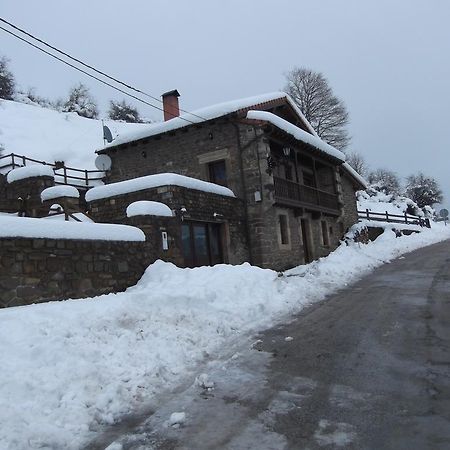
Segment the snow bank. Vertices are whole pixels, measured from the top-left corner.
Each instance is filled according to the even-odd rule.
[[[370,186],[366,191],[357,191],[357,206],[359,211],[366,211],[366,209],[373,212],[383,213],[388,212],[387,214],[402,215],[407,212],[421,217],[425,215],[415,202],[406,197],[400,196],[395,196],[391,194],[386,194]]]
[[[115,241],[145,241],[145,236],[142,230],[135,227],[124,225],[89,223],[82,223],[66,221],[59,223],[57,227],[49,221],[41,219],[12,216],[0,216],[0,238],[18,237],[35,238],[67,239],[86,240]]]
[[[75,187],[67,185],[59,185],[44,189],[41,193],[41,200],[44,201],[60,198],[62,197],[79,198],[80,195],[78,190]]]
[[[311,135],[300,128],[272,113],[264,111],[255,111],[248,111],[247,116],[248,119],[259,120],[268,122],[280,129],[293,136],[294,138],[310,145],[333,157],[343,161],[345,160],[345,155],[340,151],[336,149],[319,138],[319,137]]]
[[[54,174],[53,169],[49,166],[38,164],[34,164],[11,170],[7,175],[7,182],[10,183],[20,180],[34,177],[45,176],[54,178]]]
[[[280,277],[276,272],[244,264],[240,266],[221,265],[191,269],[180,269],[169,263],[157,262],[149,267],[138,284],[123,293],[106,295],[92,299],[65,301],[0,310],[0,353],[3,359],[0,380],[0,449],[21,450],[39,448],[63,448],[67,450],[84,448],[98,426],[111,423],[125,413],[144,407],[159,392],[173,387],[189,376],[195,379],[197,365],[203,361],[217,358],[225,352],[231,352],[251,334],[270,326],[367,274],[375,268],[406,252],[450,238],[450,228],[438,225],[409,237],[394,238],[394,233],[387,231],[376,241],[365,245],[353,243],[341,246],[327,258],[290,270]]]
[[[56,161],[64,161],[67,167],[72,167],[90,170],[96,170],[94,162],[96,157],[95,150],[103,145],[103,134],[102,121],[84,118],[79,116],[75,113],[62,113],[54,110],[7,100],[0,100],[0,140],[5,149],[4,154],[13,153],[52,163]],[[141,124],[131,124],[105,120],[105,124],[110,128],[114,137],[123,133],[146,129],[149,125]]]
[[[171,217],[173,216],[172,211],[168,206],[162,203],[153,201],[138,201],[132,203],[127,207],[126,212],[127,217],[141,216],[143,215]]]
[[[86,194],[86,201],[89,202],[103,198],[106,198],[152,188],[156,187],[173,185],[231,197],[235,197],[234,193],[229,189],[223,186],[189,177],[173,173],[160,173],[162,174],[149,175],[111,184],[95,187],[89,190]]]
[[[231,113],[267,102],[283,98],[285,98],[290,105],[303,120],[309,131],[315,136],[317,135],[300,110],[289,96],[289,95],[283,92],[274,92],[255,96],[249,97],[221,103],[213,105],[193,111],[189,113],[184,113],[177,117],[164,122],[147,125],[145,129],[141,129],[118,137],[114,142],[108,144],[103,148],[106,148],[141,139],[188,126],[192,123],[199,123],[217,118]]]

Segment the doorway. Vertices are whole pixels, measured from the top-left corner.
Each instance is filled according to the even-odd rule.
[[[212,265],[223,263],[223,255],[221,241],[220,224],[200,222],[193,222],[189,221],[182,224],[182,240],[184,260],[186,267],[194,267]]]
[[[310,225],[308,220],[306,219],[301,219],[301,234],[303,245],[304,254],[304,258],[305,264],[311,263],[313,259],[312,256],[311,246],[310,233]]]

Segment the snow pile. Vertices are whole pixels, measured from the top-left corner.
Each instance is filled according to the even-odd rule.
[[[138,201],[132,203],[127,207],[126,212],[127,217],[142,216],[148,216],[146,215],[155,216],[173,217],[172,210],[168,206],[162,203],[153,201]]]
[[[103,145],[103,134],[102,121],[83,118],[74,113],[62,113],[54,110],[12,101],[0,100],[0,140],[4,148],[4,154],[14,153],[50,163],[57,161],[64,161],[67,167],[72,167],[90,170],[96,170],[94,162],[96,157],[95,150]],[[120,137],[123,133],[146,129],[148,125],[123,123],[105,120],[105,124],[110,128],[114,137]]]
[[[424,216],[423,212],[413,200],[402,196],[397,196],[390,194],[386,194],[372,187],[371,187],[365,191],[357,191],[357,206],[359,211],[366,211],[366,209],[373,212],[383,213],[388,212],[387,214],[404,215],[405,213],[420,216]]]
[[[124,225],[72,222],[66,221],[59,223],[57,228],[49,221],[41,219],[2,215],[0,218],[0,238],[22,237],[29,238],[71,239],[83,240],[118,241],[145,241],[145,236],[142,230],[135,227]]]
[[[156,135],[188,126],[192,123],[199,123],[210,120],[245,109],[252,107],[256,107],[261,104],[275,100],[285,98],[290,105],[302,119],[311,134],[317,136],[314,130],[289,95],[283,92],[274,92],[256,96],[244,98],[213,105],[193,111],[189,113],[185,113],[179,116],[164,122],[152,124],[133,132],[119,137],[113,142],[105,146],[105,148],[110,147]]]
[[[83,449],[99,426],[112,423],[126,413],[144,407],[159,392],[173,387],[189,376],[194,380],[198,373],[197,364],[236,351],[236,346],[257,331],[273,325],[291,314],[360,278],[378,266],[409,251],[450,238],[450,227],[438,225],[409,237],[395,238],[391,231],[387,231],[375,241],[366,245],[351,243],[340,247],[327,258],[290,270],[280,277],[272,270],[262,269],[245,264],[238,266],[221,265],[191,269],[180,269],[169,263],[157,262],[149,267],[138,284],[125,292],[81,300],[73,300],[0,310],[0,353],[3,359],[0,380],[0,448],[7,450],[47,448]],[[203,378],[199,381],[209,387],[209,380]]]
[[[252,111],[247,112],[247,119],[259,120],[268,122],[280,129],[291,135],[296,139],[310,145],[327,154],[342,161],[345,161],[345,155],[340,151],[336,149],[319,138],[308,133],[293,124],[278,116],[272,113],[264,111]]]
[[[44,189],[41,193],[41,200],[44,201],[55,199],[63,197],[75,198],[79,198],[80,195],[78,190],[75,187],[67,185],[59,185]]]
[[[86,201],[89,202],[96,200],[139,191],[156,187],[173,185],[216,194],[231,197],[235,197],[234,193],[229,189],[223,186],[193,178],[173,173],[161,173],[158,174],[135,178],[128,180],[92,188],[86,194]]]
[[[19,180],[36,177],[43,176],[54,178],[54,174],[53,169],[49,166],[38,164],[34,164],[32,165],[26,166],[11,170],[7,175],[7,182],[12,183]]]

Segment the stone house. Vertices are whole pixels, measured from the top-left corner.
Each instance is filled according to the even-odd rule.
[[[344,154],[319,139],[305,118],[286,93],[275,93],[224,103],[181,115],[178,104],[179,93],[175,90],[163,95],[165,122],[149,125],[145,131],[121,137],[97,152],[107,164],[105,180],[108,195],[97,195],[103,187],[92,188],[86,195],[91,216],[95,221],[129,223],[147,230],[149,240],[158,241],[162,235],[161,258],[189,267],[224,262],[236,264],[247,261],[261,267],[282,270],[325,256],[337,247],[346,230],[358,220],[355,192],[365,187],[364,180],[344,162]],[[126,217],[126,208],[130,203],[144,200],[166,203],[176,214],[174,218]],[[176,174],[229,188],[234,195],[230,196],[162,181],[158,186],[153,183],[157,174],[166,177]],[[121,190],[128,180],[142,180],[140,188]],[[147,187],[144,180],[151,181]]]

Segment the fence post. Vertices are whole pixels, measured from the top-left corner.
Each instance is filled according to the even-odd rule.
[[[15,157],[14,153],[11,153],[11,159],[12,169],[15,169],[15,162],[14,155]]]
[[[367,220],[371,220],[370,219],[369,209],[366,209],[366,212]]]
[[[408,224],[408,220],[407,213],[406,210],[404,214],[405,218],[405,224]]]
[[[387,211],[386,212],[386,221],[389,222],[389,215]]]
[[[89,186],[88,173],[87,169],[85,169],[85,182],[86,186]]]
[[[429,228],[431,228],[430,219],[428,218],[426,218],[425,221],[426,226]]]
[[[23,166],[26,166],[26,157],[24,156],[22,156],[22,160]]]
[[[64,167],[64,173],[63,171],[64,175],[64,183],[67,184],[67,169],[65,165]]]

